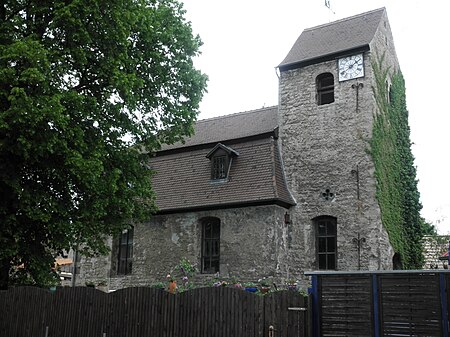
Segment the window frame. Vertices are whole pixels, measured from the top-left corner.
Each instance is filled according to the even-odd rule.
[[[220,183],[228,181],[232,162],[234,157],[238,157],[240,154],[231,148],[220,143],[217,143],[212,150],[208,152],[206,156],[210,161],[210,178],[213,183],[219,182]]]
[[[316,78],[316,85],[317,103],[319,106],[324,105],[330,104],[335,102],[334,86],[334,77],[332,73],[328,72],[324,73],[320,73]],[[324,98],[328,96],[328,95],[332,94],[332,100],[329,99],[325,100]],[[332,83],[331,84],[323,83],[330,79]]]
[[[318,270],[337,270],[337,253],[338,249],[337,244],[337,220],[335,217],[327,216],[322,216],[314,219],[314,224],[316,236],[315,244],[316,246],[316,266]],[[320,228],[321,224],[325,224],[325,233],[321,233]],[[325,243],[325,249],[322,251],[321,245],[322,247],[321,241]],[[321,259],[321,256],[325,256],[325,265],[323,265],[323,259]],[[333,249],[329,249],[329,243],[332,242]],[[330,261],[329,259],[333,259]]]
[[[117,275],[128,275],[132,274],[133,256],[134,233],[134,229],[132,226],[131,228],[124,230],[121,234],[118,240],[117,265]]]
[[[211,157],[211,179],[214,180],[220,180],[227,179],[228,175],[229,163],[229,156],[226,154],[219,153]],[[217,166],[221,166],[222,167],[217,167]]]
[[[220,272],[220,240],[221,224],[220,219],[213,217],[209,217],[201,220],[201,274],[212,274]],[[212,227],[209,234],[208,231],[208,226]]]

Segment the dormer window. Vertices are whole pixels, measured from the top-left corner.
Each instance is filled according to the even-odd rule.
[[[216,181],[225,181],[229,179],[229,173],[231,166],[233,157],[238,157],[239,153],[232,149],[220,143],[218,143],[206,156],[211,162],[211,180]]]

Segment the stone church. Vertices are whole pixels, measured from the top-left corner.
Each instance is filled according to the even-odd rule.
[[[195,134],[183,143],[165,146],[149,162],[155,173],[153,183],[159,212],[145,223],[136,224],[119,238],[110,239],[111,252],[109,256],[81,259],[77,284],[105,282],[109,289],[150,285],[165,279],[166,275],[183,257],[198,265],[200,279],[220,273],[220,277],[250,280],[271,276],[278,280],[301,279],[304,271],[323,270],[369,270],[392,269],[394,252],[382,223],[379,205],[376,198],[376,182],[374,164],[369,150],[374,118],[378,111],[373,92],[374,81],[373,65],[383,54],[383,66],[393,72],[399,68],[386,10],[383,8],[304,30],[279,66],[279,105],[198,121],[195,126]]]

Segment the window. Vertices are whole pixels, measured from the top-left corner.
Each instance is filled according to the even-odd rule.
[[[316,246],[318,269],[321,270],[336,270],[336,259],[337,255],[336,253],[337,243],[336,218],[330,217],[320,217],[315,220],[316,228]]]
[[[329,104],[334,102],[334,78],[332,74],[330,73],[325,73],[318,75],[316,79],[317,95],[317,101],[318,105],[322,105]]]
[[[202,253],[201,257],[202,261],[202,273],[214,273],[219,272],[220,260],[220,220],[216,218],[207,218],[202,221]]]
[[[392,85],[389,85],[388,96],[388,102],[391,104],[393,104],[393,96]]]
[[[220,179],[224,179],[227,177],[228,163],[227,156],[216,156],[212,158],[212,179],[215,180]]]
[[[230,168],[234,157],[236,157],[240,154],[231,148],[220,143],[218,143],[206,156],[211,162],[211,180],[215,181],[219,181],[220,183],[228,181]]]
[[[132,270],[133,250],[133,239],[134,229],[132,228],[122,232],[119,240],[118,251],[118,260],[117,275],[126,275],[131,274]]]

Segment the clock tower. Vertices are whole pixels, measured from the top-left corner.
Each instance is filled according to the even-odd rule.
[[[373,91],[375,81],[373,65],[379,63],[391,73],[399,68],[386,11],[382,8],[338,21],[304,30],[286,57],[279,66],[280,76],[279,88],[280,92],[279,117],[281,144],[287,181],[297,204],[289,210],[291,221],[289,231],[292,265],[297,270],[369,270],[392,269],[393,250],[381,221],[381,213],[376,197],[376,181],[374,164],[370,152],[370,141],[377,107]],[[387,89],[390,85],[388,74]]]

